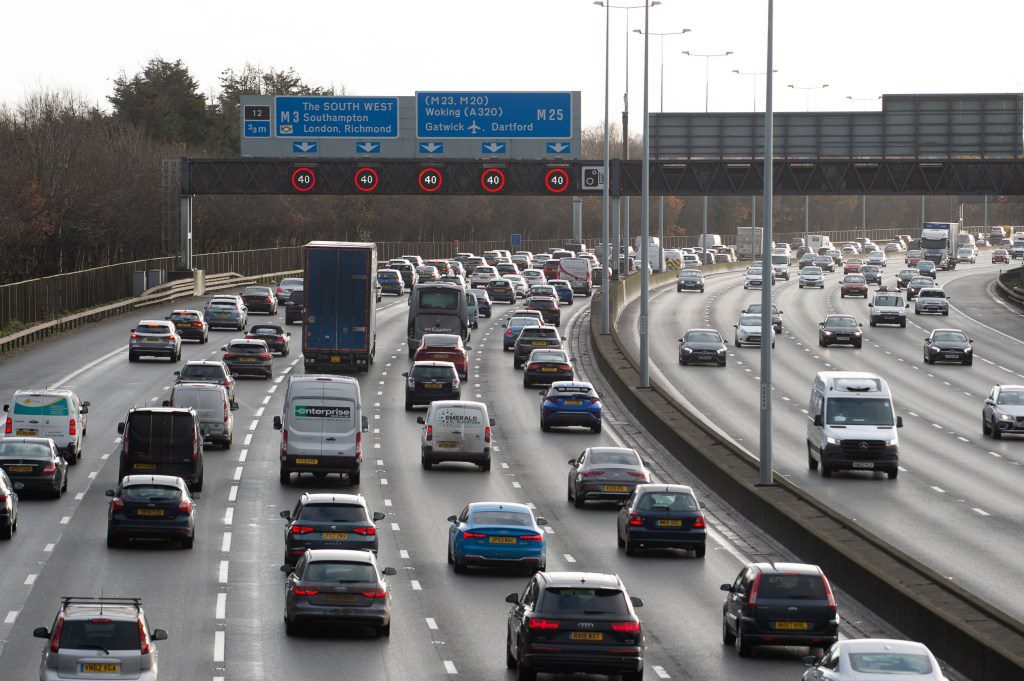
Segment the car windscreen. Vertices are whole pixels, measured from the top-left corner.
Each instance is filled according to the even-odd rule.
[[[147,484],[145,485],[130,485],[123,488],[120,495],[124,500],[139,502],[165,502],[178,501],[181,497],[181,490],[176,487],[168,485],[159,485]]]
[[[613,465],[625,465],[640,466],[640,461],[638,455],[633,452],[625,451],[592,451],[587,460],[590,466]]]
[[[460,337],[449,334],[423,334],[422,341],[423,346],[431,348],[454,348],[459,346],[460,342]]]
[[[932,340],[936,342],[959,342],[964,343],[968,341],[966,334],[959,332],[955,332],[935,331],[932,336]]]
[[[924,271],[931,270],[935,268],[935,264],[932,262],[927,260],[923,260],[918,263],[917,267],[920,271]]]
[[[853,671],[869,674],[887,674],[904,676],[909,674],[920,675],[931,674],[933,670],[931,662],[927,656],[920,654],[889,652],[848,652],[850,664]]]
[[[0,441],[0,458],[5,459],[18,458],[48,460],[51,456],[51,450],[48,444],[35,442],[6,442]]]
[[[891,307],[904,305],[901,297],[893,296],[876,296],[873,302],[874,306]]]
[[[721,337],[717,332],[707,331],[690,331],[685,336],[685,342],[706,343],[716,343],[721,342]]]
[[[881,398],[862,398],[830,397],[826,403],[826,423],[830,425],[853,426],[865,425],[876,426],[893,426],[893,411],[890,400]]]
[[[913,286],[930,286],[934,285],[934,281],[929,277],[916,277],[911,280],[910,285]]]
[[[546,339],[557,340],[557,334],[555,330],[548,327],[524,327],[520,335],[520,339]]]
[[[367,521],[367,514],[365,508],[360,505],[352,504],[333,504],[327,505],[307,504],[301,508],[298,519],[304,521],[329,523],[334,522],[358,522]]]
[[[304,286],[304,280],[300,278],[284,278],[280,283],[280,287],[300,287]]]
[[[399,279],[399,273],[396,271],[378,271],[377,276],[378,280],[387,281],[393,281]]]
[[[209,307],[224,308],[229,308],[233,309],[237,307],[237,303],[235,301],[223,300],[214,300],[209,303]]]
[[[822,270],[818,267],[805,267],[802,271],[803,274],[808,275],[822,275]]]
[[[689,278],[693,277],[695,278],[699,278],[702,276],[702,272],[698,270],[682,270],[679,275],[680,277]]]
[[[410,372],[410,376],[416,379],[425,380],[450,380],[454,378],[455,371],[453,367],[437,366],[414,366]]]
[[[223,367],[212,365],[186,365],[180,372],[179,379],[183,381],[189,379],[211,379],[220,380],[225,376]]]
[[[762,574],[758,584],[758,599],[773,599],[826,600],[825,584],[819,574],[784,574]]]
[[[857,322],[854,318],[846,317],[833,317],[827,319],[825,326],[831,328],[845,328],[847,327],[852,328],[857,326]]]
[[[530,326],[539,326],[541,325],[540,321],[532,317],[514,317],[509,321],[508,328],[513,330],[515,330]]]
[[[295,290],[290,294],[289,298],[289,302],[300,305],[304,303],[304,290]]]
[[[269,295],[269,290],[265,287],[248,287],[243,290],[241,295],[246,296],[265,296]]]
[[[997,400],[997,404],[1004,405],[1024,405],[1024,391],[1001,391]]]
[[[931,297],[934,298],[945,298],[944,291],[937,289],[923,289],[920,293],[920,297],[925,298]]]
[[[176,312],[169,315],[170,321],[199,321],[200,317],[198,313],[180,313]]]
[[[223,407],[224,401],[224,390],[215,386],[210,386],[205,389],[192,389],[179,386],[173,391],[173,406],[179,408],[190,407],[199,411],[210,410],[217,410]]]
[[[918,270],[914,269],[904,269],[899,272],[899,276],[902,278],[912,278],[918,274]]]
[[[471,522],[478,525],[501,525],[521,527],[532,527],[533,523],[532,517],[528,513],[503,510],[479,510],[472,513],[471,518]]]
[[[250,331],[251,334],[274,335],[280,335],[284,332],[281,328],[274,326],[253,326]]]
[[[699,507],[694,497],[688,493],[678,492],[659,492],[645,493],[638,501],[637,508],[644,510],[697,511]]]
[[[628,615],[629,612],[624,593],[618,589],[606,588],[560,587],[549,587],[545,592],[542,601],[539,605],[538,611],[545,613],[553,613],[571,615],[588,615],[605,614]]]
[[[378,582],[378,577],[372,564],[361,562],[327,561],[316,561],[308,563],[302,577],[304,581],[321,582],[355,583]]]
[[[772,255],[771,260],[773,264],[789,264],[790,259],[788,255]]]
[[[155,324],[140,324],[137,328],[137,333],[154,334],[169,334],[170,332],[167,326]]]
[[[864,276],[853,275],[849,275],[844,278],[844,283],[865,283],[866,281]]]
[[[135,620],[115,620],[103,617],[91,617],[87,619],[69,619],[64,621],[59,641],[60,649],[96,649],[100,647],[108,651],[123,650],[140,650],[139,623]]]
[[[761,323],[761,315],[743,315],[740,317],[739,324],[741,326],[755,326]]]

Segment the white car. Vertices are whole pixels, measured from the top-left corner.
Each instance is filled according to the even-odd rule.
[[[860,251],[859,247],[853,244],[847,244],[842,246],[841,251],[842,255],[845,256],[859,255]]]
[[[806,266],[801,270],[798,282],[799,288],[814,287],[824,288],[824,276],[822,268],[815,266]]]
[[[699,256],[693,253],[683,253],[681,265],[683,268],[700,267],[701,264]]]
[[[964,246],[959,249],[957,255],[957,263],[969,263],[973,264],[976,263],[977,255],[977,248],[973,246]]]
[[[736,328],[734,341],[737,348],[742,347],[743,344],[760,346],[761,342],[761,314],[747,314],[745,313],[740,316],[738,323],[733,326]],[[772,327],[770,331],[771,339],[771,347],[775,348],[775,332]]]
[[[802,677],[803,681],[857,681],[861,679],[904,678],[916,681],[946,681],[942,665],[925,645],[916,642],[884,639],[853,639],[839,641],[829,647],[819,662],[812,656],[804,657],[804,664],[807,668]]]
[[[486,265],[476,267],[470,277],[470,282],[471,288],[476,288],[481,286],[485,286],[491,282],[501,278],[494,266]]]
[[[522,275],[506,274],[502,278],[510,282],[511,282],[518,298],[522,298],[526,297],[530,285]]]
[[[872,251],[867,257],[866,264],[875,265],[885,268],[887,263],[887,259],[885,253],[881,251]]]
[[[761,266],[750,266],[747,270],[744,276],[743,288],[747,289],[751,287],[762,287],[763,273]],[[771,274],[771,284],[775,284],[775,276],[774,271]]]
[[[535,269],[531,268],[523,270],[521,274],[529,285],[546,283],[546,277],[541,269]]]

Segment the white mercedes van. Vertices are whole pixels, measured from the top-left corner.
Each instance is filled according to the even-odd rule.
[[[82,402],[74,391],[69,389],[49,390],[19,390],[15,392],[10,403],[3,406],[7,416],[4,431],[5,435],[51,438],[70,465],[75,465],[81,459],[90,403],[89,401]]]
[[[813,471],[820,466],[823,477],[829,478],[837,470],[861,470],[886,472],[890,480],[898,476],[898,440],[897,429],[903,426],[902,417],[896,416],[891,394],[887,383],[877,375],[865,372],[823,371],[816,374],[812,389],[808,409],[810,422],[807,427],[808,466]]]
[[[280,484],[289,484],[292,473],[309,473],[321,477],[335,473],[346,479],[350,485],[359,485],[360,479],[362,436],[368,429],[368,419],[362,415],[359,383],[355,378],[329,375],[306,375],[291,378],[288,383],[282,415],[274,418],[274,428],[282,432],[279,461]]]
[[[483,471],[489,471],[491,464],[492,427],[496,422],[489,416],[486,404],[479,402],[455,400],[444,400],[431,403],[425,416],[418,417],[417,422],[423,425],[421,448],[422,468],[429,470],[434,464],[447,461],[468,462],[478,465]]]

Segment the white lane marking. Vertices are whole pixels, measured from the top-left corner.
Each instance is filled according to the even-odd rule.
[[[261,404],[266,405],[268,404],[272,396],[268,395],[263,398]]]
[[[233,517],[234,507],[229,507],[225,509],[224,520],[224,524],[229,526],[233,524]]]
[[[97,471],[93,471],[88,474],[88,479],[91,479],[89,480],[95,479],[98,473]]]
[[[217,595],[215,611],[215,618],[219,620],[225,619],[226,615],[226,593],[218,593]]]
[[[249,428],[250,431],[254,431],[257,427],[259,422],[258,420],[253,420],[250,425]]]
[[[391,507],[392,505],[392,501],[389,499],[384,499],[384,506],[387,507]]]
[[[543,531],[548,534],[553,534],[555,533],[553,528],[552,527],[548,525],[543,525],[545,526],[542,526]]]
[[[257,419],[261,417],[262,417],[263,413],[264,413],[265,407],[261,406],[257,410],[254,415]]]
[[[90,362],[60,379],[49,387],[51,390],[59,387],[66,382],[74,378],[100,363],[126,350],[129,346],[123,345],[108,353]]]
[[[966,438],[962,436],[957,436],[957,439],[963,442],[968,442],[970,441]]]
[[[652,668],[657,676],[661,679],[670,679],[671,677],[665,670],[662,666],[655,665]]]
[[[44,552],[51,552],[55,549],[55,544],[51,543],[48,543],[44,548]]]
[[[999,458],[1003,458],[1000,456],[1002,455],[998,453],[993,451],[989,451],[988,453],[993,456]]]
[[[24,585],[28,585],[30,586],[34,584],[38,575],[36,574],[29,574],[26,578],[24,582]]]
[[[282,374],[287,374],[291,371],[292,367],[286,367],[282,372]]]
[[[238,462],[240,463],[244,463],[246,461],[247,457],[248,450],[247,449],[243,449],[240,453],[238,458]]]
[[[982,516],[990,516],[991,514],[981,509],[973,506],[971,510]]]
[[[154,401],[154,402],[159,399],[159,396],[155,396],[151,398],[150,397],[150,401]]]
[[[998,368],[1008,373],[1013,373],[1013,371],[1012,370],[1007,368],[1000,365]]]
[[[214,641],[214,662],[223,662],[225,653],[225,638],[224,631],[216,631]]]
[[[901,466],[898,466],[898,470],[902,472],[907,472],[907,469]]]
[[[424,619],[429,630],[437,630],[438,628],[436,622],[433,618],[427,617]]]
[[[908,411],[908,414],[912,416],[916,417],[919,415],[914,412],[910,411]]]
[[[374,434],[380,434],[380,429],[378,428],[374,428],[373,430]]]
[[[110,454],[109,452],[104,454],[101,457],[102,460],[106,460],[109,458]]]
[[[272,394],[277,391],[278,386],[276,384],[274,385],[273,385],[269,388],[268,393]]]
[[[114,444],[119,444],[121,441],[121,437],[119,436],[113,439]]]
[[[70,520],[70,516],[63,516],[60,520],[60,524],[62,525],[66,525],[68,524]]]
[[[384,465],[384,461],[382,459],[378,459],[377,458],[376,463],[378,466],[382,466]]]
[[[399,523],[393,522],[391,524],[390,522],[391,530],[394,531],[400,531],[400,528]]]
[[[504,469],[508,469],[509,467],[508,463],[502,462],[500,463],[500,467]]]
[[[996,364],[992,361],[986,358],[979,358],[983,361],[991,365],[995,365]]]
[[[941,429],[944,427],[942,425],[934,423],[931,424],[934,428]]]
[[[417,580],[410,580],[410,585],[413,591],[421,591],[422,587],[419,581]]]
[[[387,478],[381,478],[380,483],[382,485],[387,485],[388,483],[388,482]]]
[[[233,502],[237,500],[238,485],[232,485],[229,491],[228,500],[229,502]]]
[[[13,610],[8,612],[4,620],[4,624],[10,624],[14,623],[17,617],[19,611]]]
[[[521,488],[521,484],[517,481],[513,481],[512,484],[513,487],[519,489],[517,488]]]
[[[79,501],[83,499],[85,494],[84,492],[80,492],[75,495],[75,501]]]
[[[219,573],[218,577],[219,583],[224,584],[228,582],[229,561],[224,560],[219,563]]]
[[[378,414],[374,414],[374,419],[376,420],[380,420],[381,416]]]
[[[576,563],[576,559],[570,554],[566,553],[567,554],[563,554],[566,561],[566,562],[571,563]]]
[[[284,377],[283,374],[282,376],[278,376],[275,380],[274,378],[274,383],[277,384],[281,383]]]
[[[381,444],[379,443],[374,443],[373,447],[376,449],[380,449],[381,448]]]
[[[224,532],[222,540],[221,552],[230,552],[232,536],[232,532]]]
[[[407,550],[401,549],[399,553],[401,559],[409,559],[409,554]]]
[[[932,489],[938,493],[943,494],[945,493],[945,490],[939,487],[935,486],[930,486],[931,488]]]
[[[443,662],[445,669],[446,673],[450,675],[454,675],[458,674],[456,667],[452,661],[448,660],[444,660]]]
[[[253,435],[252,433],[247,433],[242,444],[246,447],[248,447],[251,443]]]
[[[235,470],[233,478],[236,481],[240,480],[242,474],[243,468],[242,466],[238,466]]]

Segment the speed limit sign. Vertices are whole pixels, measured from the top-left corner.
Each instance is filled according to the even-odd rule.
[[[1008,195],[999,195],[995,198],[1001,203],[1006,203],[1008,199]]]
[[[370,192],[376,189],[379,179],[377,172],[372,168],[365,167],[356,171],[354,178],[355,184],[358,189],[363,192]]]
[[[566,190],[569,185],[569,175],[564,169],[556,168],[549,171],[545,176],[545,185],[548,190],[553,193],[560,193]]]
[[[418,177],[418,185],[422,191],[431,193],[439,190],[443,182],[443,177],[441,173],[438,169],[431,167],[421,171]]]
[[[502,171],[497,168],[489,168],[484,170],[481,176],[481,184],[484,190],[490,193],[496,193],[502,191],[505,181],[505,177]]]

